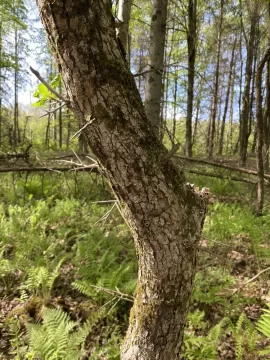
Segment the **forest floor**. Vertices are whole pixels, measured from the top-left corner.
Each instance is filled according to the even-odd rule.
[[[78,332],[87,321],[91,325],[80,344],[80,354],[73,359],[119,359],[119,346],[126,330],[136,282],[136,257],[131,236],[118,211],[112,195],[106,185],[98,175],[85,173],[71,174],[57,174],[23,175],[1,175],[0,235],[0,359],[43,359],[47,350],[39,344],[51,331],[46,326],[44,308],[59,308],[59,320],[62,311],[69,316],[67,323],[77,321],[74,329]],[[269,353],[262,353],[270,344],[270,337],[264,336],[257,327],[270,301],[270,210],[268,193],[263,217],[256,217],[253,212],[255,192],[253,184],[232,181],[226,172],[226,180],[188,174],[188,181],[202,187],[211,188],[211,201],[200,245],[198,268],[187,324],[182,355],[180,359],[224,360],[229,359],[270,359]],[[67,349],[57,348],[65,340],[61,335],[57,344],[52,342],[46,344],[56,359],[68,359],[64,354]],[[60,322],[53,325],[55,330],[61,327]],[[35,323],[40,325],[34,329],[31,325]]]

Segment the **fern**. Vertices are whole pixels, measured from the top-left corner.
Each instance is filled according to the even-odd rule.
[[[270,304],[268,304],[269,309],[264,309],[264,314],[262,315],[257,323],[257,326],[256,326],[259,332],[261,333],[269,339],[270,339]],[[267,347],[267,348],[260,351],[259,350],[259,354],[264,355],[269,355],[270,353],[270,346]]]
[[[90,332],[93,325],[94,325],[94,321],[86,321],[80,328],[78,323],[71,320],[67,314],[60,309],[43,308],[43,325],[33,324],[28,324],[27,328],[29,340],[29,344],[30,352],[36,354],[34,355],[45,360],[78,360],[83,352],[83,348],[86,338]]]
[[[25,292],[26,290],[31,294],[39,295],[44,296],[49,295],[53,287],[55,281],[59,275],[59,271],[63,262],[65,261],[65,257],[58,262],[55,268],[51,271],[47,268],[43,266],[32,268],[28,270],[28,277],[26,281],[22,284],[20,288],[25,297]]]
[[[264,314],[262,315],[261,316],[257,324],[257,329],[264,335],[268,338],[270,339],[270,304],[268,304],[269,309],[264,309]]]
[[[236,324],[231,323],[229,327],[229,328],[232,332],[232,334],[235,344],[235,359],[238,360],[242,360],[244,355],[247,351],[252,352],[250,351],[254,351],[256,344],[257,336],[257,332],[255,327],[247,317],[244,313],[242,313],[239,318]]]

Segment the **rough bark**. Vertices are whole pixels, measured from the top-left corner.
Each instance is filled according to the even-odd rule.
[[[116,37],[114,20],[111,14],[111,0],[67,0],[49,1],[37,0],[52,52],[59,66],[66,89],[68,102],[83,126],[87,124],[83,131],[93,152],[98,159],[103,172],[121,203],[122,212],[132,231],[138,258],[139,269],[135,303],[130,316],[130,323],[126,338],[122,347],[121,356],[123,360],[172,360],[177,359],[182,340],[185,322],[195,269],[197,247],[205,214],[205,201],[186,184],[181,171],[170,159],[166,159],[167,151],[154,134],[153,129],[145,114],[144,108],[133,78],[121,56]]]
[[[264,56],[260,62],[257,69],[256,80],[256,114],[257,136],[256,152],[257,170],[258,175],[257,196],[257,202],[256,211],[257,215],[261,215],[262,213],[264,201],[264,163],[263,156],[264,134],[264,125],[262,103],[262,75],[265,64],[270,58],[270,46],[266,52]]]
[[[188,7],[188,30],[187,34],[188,54],[188,82],[187,105],[186,130],[186,136],[185,150],[186,156],[191,157],[192,155],[192,124],[193,108],[194,90],[195,68],[196,53],[197,33],[197,0],[189,0]]]
[[[166,31],[167,9],[168,0],[152,0],[152,13],[150,35],[149,62],[149,70],[154,70],[148,73],[146,84],[145,103],[145,108],[147,117],[151,122],[154,128],[155,133],[159,135],[161,118],[161,108],[160,101],[161,103],[163,85],[162,87],[164,59],[164,54]]]

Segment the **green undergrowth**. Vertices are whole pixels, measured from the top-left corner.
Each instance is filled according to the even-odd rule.
[[[66,354],[76,350],[76,356],[91,360],[108,359],[119,359],[119,347],[127,326],[137,274],[137,262],[132,237],[118,210],[108,186],[96,176],[87,174],[51,175],[5,176],[1,179],[0,232],[0,295],[2,306],[4,302],[16,301],[17,306],[5,312],[5,321],[0,327],[0,336],[8,333],[9,346],[2,350],[5,359],[41,359],[58,360],[67,359]],[[254,360],[259,353],[261,338],[267,334],[268,313],[263,317],[262,333],[256,329],[256,319],[250,319],[246,307],[258,306],[263,307],[259,296],[247,296],[242,290],[230,297],[239,284],[238,273],[245,281],[268,264],[269,258],[270,216],[267,212],[261,217],[256,217],[248,203],[229,201],[231,195],[243,194],[252,197],[245,186],[239,189],[212,179],[210,186],[203,177],[192,177],[192,182],[201,187],[210,187],[214,202],[209,207],[202,238],[208,246],[202,243],[183,348],[183,359],[219,359],[223,350],[220,344],[229,342],[235,359],[245,359],[247,353],[252,354]],[[243,268],[236,268],[230,253],[243,257],[246,262]],[[58,334],[63,333],[56,345],[53,339],[47,343],[44,339],[52,336],[54,328]],[[78,342],[77,348],[69,351],[70,338]],[[219,196],[226,194],[227,200],[220,201]],[[51,314],[56,314],[56,323],[51,320]],[[246,288],[254,290],[252,284]],[[264,282],[265,278],[257,280]]]

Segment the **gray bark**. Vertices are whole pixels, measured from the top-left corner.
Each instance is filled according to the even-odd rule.
[[[117,17],[120,22],[117,30],[119,39],[120,40],[126,54],[128,53],[128,49],[129,29],[129,25],[131,13],[132,0],[119,0],[118,7],[118,12]]]
[[[221,126],[220,136],[219,143],[219,147],[218,154],[221,155],[222,155],[224,142],[225,122],[226,123],[227,112],[229,103],[229,99],[231,91],[233,81],[234,71],[234,56],[237,39],[235,37],[234,45],[233,43],[233,48],[231,57],[230,66],[230,70],[228,79],[228,83],[225,101],[225,103],[222,121]]]
[[[152,126],[145,114],[144,108],[133,78],[121,56],[116,37],[114,20],[111,14],[111,0],[67,0],[49,1],[37,0],[52,52],[59,66],[66,89],[68,103],[84,128],[84,133],[91,148],[98,160],[102,171],[110,183],[112,188],[120,202],[122,212],[132,231],[138,258],[139,269],[135,303],[130,316],[130,323],[126,338],[122,347],[121,358],[125,360],[177,360],[183,336],[185,323],[195,270],[197,248],[205,214],[205,200],[185,184],[182,172],[170,159],[166,158],[167,151],[154,134]]]
[[[209,142],[208,151],[208,158],[211,159],[213,158],[214,147],[214,143],[216,128],[216,118],[218,102],[219,81],[220,73],[220,68],[221,46],[221,39],[223,27],[223,16],[224,0],[221,0],[220,15],[218,30],[217,47],[217,52],[216,59],[217,59],[215,72],[214,83],[214,90],[211,111],[211,117],[209,127],[209,137],[208,144]]]
[[[257,137],[256,149],[257,171],[258,175],[257,196],[257,202],[256,211],[257,215],[261,215],[263,210],[264,198],[264,163],[263,156],[264,134],[264,123],[263,119],[262,98],[262,77],[263,69],[266,63],[270,58],[270,47],[269,47],[263,57],[259,64],[257,69],[256,80],[256,115]]]
[[[160,130],[161,114],[161,107],[160,103],[162,98],[162,93],[163,85],[162,87],[163,73],[166,30],[167,8],[168,0],[152,0],[152,11],[151,24],[150,37],[149,60],[149,70],[154,70],[148,73],[146,84],[145,107],[147,117],[153,125],[155,133],[158,134]]]
[[[194,90],[195,68],[196,53],[197,31],[197,0],[189,0],[188,7],[188,30],[187,34],[188,54],[188,82],[187,105],[186,130],[186,137],[185,150],[186,156],[191,157],[192,155],[192,124],[193,108]]]
[[[242,106],[240,120],[239,150],[239,154],[240,158],[239,162],[239,166],[245,167],[247,162],[247,153],[249,133],[248,129],[249,123],[250,97],[250,92],[252,76],[252,67],[254,55],[254,47],[258,17],[258,4],[256,2],[250,10],[251,13],[250,18],[250,32],[247,47],[246,69],[245,74],[245,82],[243,95],[242,100]]]

